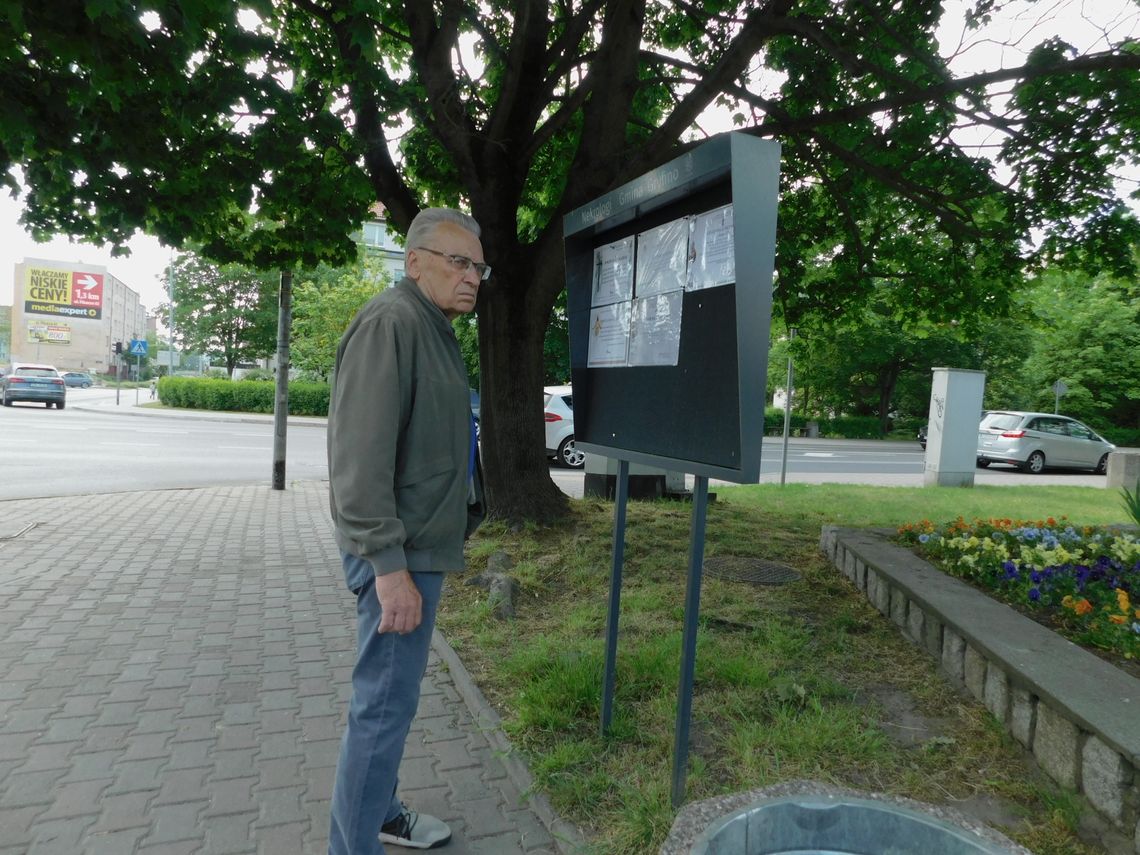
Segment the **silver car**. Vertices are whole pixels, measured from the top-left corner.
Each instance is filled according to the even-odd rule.
[[[993,463],[1011,464],[1029,473],[1039,474],[1047,467],[1091,469],[1100,475],[1106,473],[1109,453],[1116,448],[1078,420],[1055,414],[1014,411],[994,411],[986,414],[978,428],[977,466],[984,468]]]

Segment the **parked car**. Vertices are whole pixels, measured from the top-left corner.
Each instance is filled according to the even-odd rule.
[[[977,456],[977,466],[984,468],[993,463],[1010,464],[1030,473],[1039,474],[1047,467],[1091,469],[1098,474],[1106,473],[1109,453],[1116,448],[1082,423],[1069,417],[1046,413],[1014,411],[994,411],[987,414],[979,426]]]
[[[62,375],[66,386],[70,387],[89,388],[94,385],[94,378],[89,374],[82,372],[66,372]]]
[[[544,387],[544,411],[546,446],[547,455],[553,457],[559,464],[575,469],[584,467],[585,454],[576,448],[574,439],[572,387],[568,386]]]
[[[10,370],[0,378],[0,394],[4,406],[11,406],[13,402],[22,401],[43,402],[49,409],[53,404],[59,409],[64,409],[66,398],[66,383],[54,366],[28,363],[12,363]]]

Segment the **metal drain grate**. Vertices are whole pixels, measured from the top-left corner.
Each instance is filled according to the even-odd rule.
[[[800,575],[788,565],[747,556],[715,556],[706,559],[704,563],[704,573],[716,578],[769,586],[780,586],[800,579]]]

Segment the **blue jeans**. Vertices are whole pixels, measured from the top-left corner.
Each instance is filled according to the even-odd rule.
[[[383,855],[384,849],[378,838],[381,825],[400,814],[400,803],[396,795],[398,772],[406,738],[416,712],[443,582],[443,573],[411,573],[413,580],[422,595],[422,622],[416,630],[403,636],[393,632],[377,634],[381,611],[375,590],[375,579],[371,575],[364,587],[356,589],[358,649],[352,680],[352,690],[347,727],[341,745],[332,797],[328,855]],[[360,571],[362,559],[341,553],[347,578]]]

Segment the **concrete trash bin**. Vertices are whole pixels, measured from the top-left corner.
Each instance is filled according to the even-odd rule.
[[[727,816],[713,824],[693,844],[691,855],[915,855],[1008,855],[1010,850],[1001,848],[969,831],[933,817],[891,803],[842,797],[808,795],[761,801]]]

